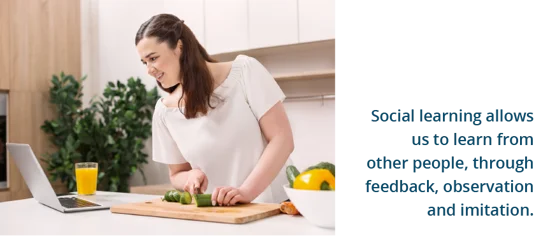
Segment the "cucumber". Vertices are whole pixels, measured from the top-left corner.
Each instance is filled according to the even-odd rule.
[[[166,201],[169,202],[171,197],[169,195],[170,191],[167,191],[162,199],[162,201]]]
[[[173,190],[170,190],[166,192],[163,200],[167,201],[168,202],[174,202],[173,194]]]
[[[287,180],[288,178],[290,188],[294,187],[293,186],[293,184],[296,178],[300,173],[298,169],[293,165],[288,165],[286,169]]]
[[[319,162],[318,164],[310,167],[303,171],[305,172],[314,169],[325,169],[329,170],[334,177],[335,177],[335,165],[329,162]]]
[[[195,202],[197,207],[204,207],[213,206],[212,203],[211,194],[194,194],[194,196]]]
[[[199,207],[213,206],[212,203],[211,198],[211,194],[195,194],[192,196],[189,192],[185,191],[179,192],[181,191],[175,190],[171,190],[166,192],[164,196],[163,201],[172,202],[178,202],[178,203],[187,205],[192,203],[193,197],[195,200],[196,206]]]
[[[186,194],[189,195],[189,193],[185,192],[186,191],[181,192],[177,190],[170,190],[166,192],[163,199],[162,199],[163,201],[172,202],[187,202],[188,199],[184,199],[182,201],[182,198],[184,198]],[[190,196],[187,197],[190,199]]]
[[[184,204],[190,204],[192,202],[192,198],[190,193],[185,191],[183,193],[182,191],[179,201],[179,203]]]
[[[180,201],[181,193],[177,190],[173,190],[172,193],[172,197],[174,201],[174,202],[178,202]]]

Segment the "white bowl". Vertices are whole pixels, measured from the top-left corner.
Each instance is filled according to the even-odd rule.
[[[289,187],[289,184],[285,184],[284,188],[290,200],[295,206],[297,210],[301,213],[304,218],[314,225],[324,228],[335,228],[335,191],[307,190],[294,189]]]

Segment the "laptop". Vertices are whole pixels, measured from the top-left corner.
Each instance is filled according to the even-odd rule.
[[[24,179],[34,199],[36,199],[39,203],[64,213],[69,212],[76,212],[94,210],[109,209],[113,205],[121,202],[111,201],[108,197],[94,196],[79,196],[74,194],[62,196],[58,196],[55,192],[31,148],[29,144],[6,143],[7,149]]]

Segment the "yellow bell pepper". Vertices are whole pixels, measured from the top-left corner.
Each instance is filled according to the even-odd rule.
[[[323,169],[313,169],[299,174],[296,178],[293,184],[293,189],[310,190],[335,190],[335,178],[329,170]],[[322,184],[326,181],[328,183],[329,189],[321,189]]]

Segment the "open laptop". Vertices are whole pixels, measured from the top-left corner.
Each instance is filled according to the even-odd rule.
[[[47,177],[32,150],[29,144],[6,143],[9,154],[10,153],[26,183],[33,197],[40,203],[61,212],[75,212],[92,210],[109,209],[112,205],[120,203],[106,198],[101,199],[94,196],[88,197],[81,197],[77,195],[57,196]],[[95,201],[89,199],[96,199]]]

